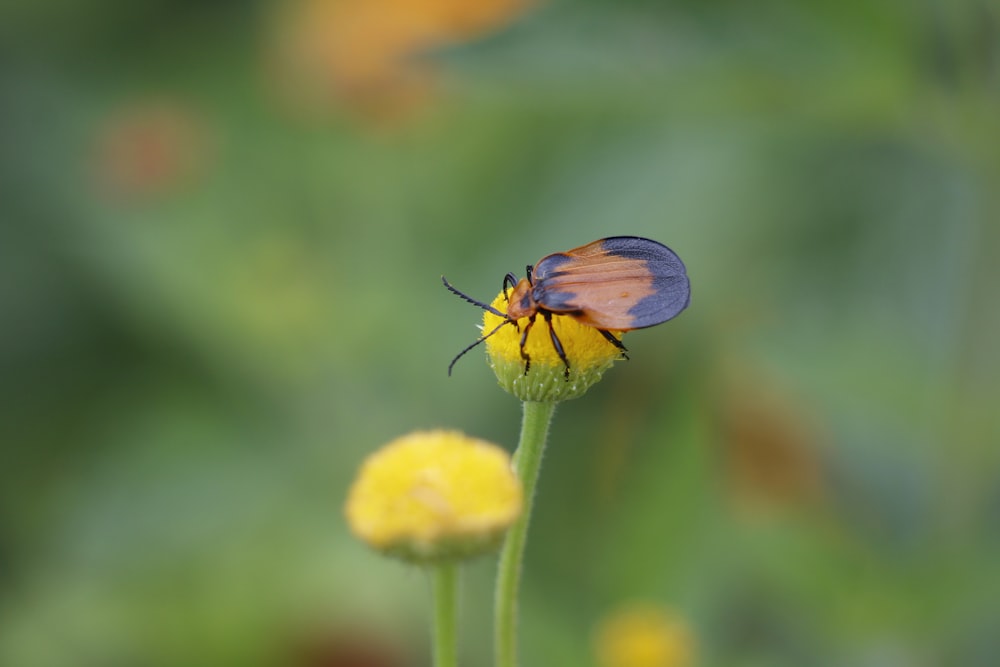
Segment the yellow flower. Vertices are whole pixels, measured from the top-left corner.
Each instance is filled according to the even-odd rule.
[[[499,545],[507,528],[519,517],[522,506],[522,485],[513,472],[509,455],[501,447],[451,431],[439,430],[413,433],[397,439],[367,458],[349,492],[345,510],[348,522],[354,534],[377,550],[409,560],[423,563],[470,557],[493,549]]]
[[[566,377],[566,367],[556,350],[549,332],[549,326],[541,315],[537,315],[523,348],[530,358],[530,366],[526,374],[520,343],[524,331],[529,322],[528,318],[519,319],[517,329],[510,325],[502,327],[485,341],[489,363],[503,388],[523,401],[537,401],[552,402],[572,399],[583,395],[615,361],[622,358],[621,352],[595,328],[581,324],[570,316],[552,315],[552,325],[569,362],[569,375]],[[504,320],[490,311],[484,311],[483,332],[490,333]],[[502,291],[493,302],[492,307],[504,314],[507,310],[507,302]],[[623,332],[609,332],[621,341]]]
[[[599,666],[604,667],[689,667],[694,664],[694,643],[691,631],[683,619],[657,605],[641,603],[636,603],[615,611],[601,622],[595,635],[595,651]]]

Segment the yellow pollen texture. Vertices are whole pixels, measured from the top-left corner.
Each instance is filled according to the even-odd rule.
[[[521,512],[523,487],[512,471],[509,455],[501,447],[452,431],[414,432],[395,440],[373,454],[365,461],[349,494],[345,510],[349,525],[357,536],[377,549],[430,558],[476,552],[480,546],[496,541]]]

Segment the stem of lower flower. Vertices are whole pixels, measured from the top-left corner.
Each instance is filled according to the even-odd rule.
[[[524,495],[522,516],[509,529],[500,555],[495,600],[495,667],[517,667],[517,636],[518,596],[523,557],[535,490],[549,427],[557,403],[525,401],[523,405],[523,419],[519,444],[514,457],[514,468],[523,485]]]
[[[458,564],[449,562],[438,565],[434,568],[433,575],[434,612],[433,645],[434,667],[457,667],[457,617],[458,595]]]

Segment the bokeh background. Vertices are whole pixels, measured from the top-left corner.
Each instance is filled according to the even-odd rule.
[[[1000,307],[1000,9],[990,0],[540,1],[370,0],[13,2],[0,7],[0,663],[14,667],[160,666],[409,667],[426,664],[429,586],[423,572],[370,553],[347,534],[341,507],[353,473],[367,452],[413,428],[449,426],[513,447],[520,419],[518,402],[498,389],[478,350],[445,377],[448,360],[476,336],[479,313],[442,289],[442,273],[470,294],[490,300],[504,275],[549,254],[617,233],[648,236],[672,246],[689,265],[692,307],[674,322],[628,336],[632,359],[556,414],[527,554],[522,624],[525,665],[593,666],[595,626],[631,600],[667,608],[692,630],[700,665],[914,666],[998,664],[1000,617]],[[463,665],[489,665],[492,558],[467,569],[463,605]]]

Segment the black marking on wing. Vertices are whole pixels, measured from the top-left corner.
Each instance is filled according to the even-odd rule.
[[[654,293],[643,298],[628,310],[628,314],[633,317],[633,328],[642,328],[655,325],[673,318],[688,306],[690,301],[690,287],[684,264],[670,248],[658,242],[640,237],[620,236],[603,239],[602,247],[608,254],[630,260],[641,260],[651,276]]]
[[[629,309],[628,313],[633,319],[632,327],[638,329],[656,325],[671,319],[675,317],[689,305],[690,299],[690,292],[689,281],[686,275],[654,276],[653,281],[654,293],[643,298]]]
[[[534,266],[533,277],[536,282],[540,282],[560,274],[557,270],[560,265],[573,261],[573,258],[565,254],[560,253],[556,253],[543,258]]]
[[[533,297],[539,305],[548,310],[559,312],[566,312],[578,310],[577,293],[560,288],[549,289],[543,281],[538,281],[533,290]]]
[[[641,237],[619,236],[604,239],[602,245],[604,251],[609,255],[620,257],[631,260],[641,260],[647,262],[647,267],[655,276],[681,274],[685,272],[684,264],[676,254],[668,247],[658,242]]]

